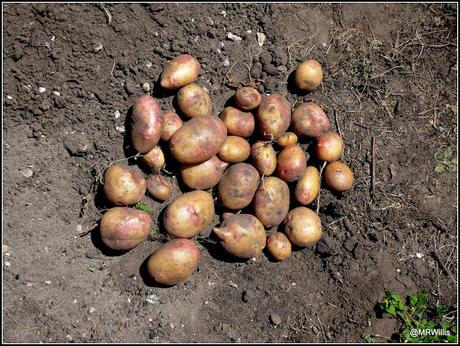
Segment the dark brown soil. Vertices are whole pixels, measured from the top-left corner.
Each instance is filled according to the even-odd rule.
[[[457,247],[457,171],[434,172],[440,158],[434,154],[452,147],[454,155],[443,160],[456,167],[457,107],[457,36],[456,5],[420,4],[96,4],[8,4],[3,6],[3,53],[3,143],[3,244],[10,248],[3,252],[3,341],[9,342],[363,342],[362,333],[378,333],[390,336],[399,328],[393,319],[378,318],[374,308],[387,289],[403,295],[426,289],[432,301],[456,307]],[[236,262],[226,258],[212,240],[198,239],[202,255],[198,271],[187,281],[169,289],[152,285],[145,275],[145,260],[166,238],[160,223],[160,239],[147,241],[124,255],[115,255],[101,248],[97,228],[83,237],[78,234],[98,223],[105,206],[98,181],[107,165],[132,154],[127,138],[116,129],[123,126],[133,99],[144,94],[142,84],[147,81],[163,109],[173,108],[174,97],[159,90],[157,81],[163,67],[174,56],[187,52],[197,57],[203,67],[198,81],[210,91],[217,116],[238,86],[252,84],[265,94],[277,91],[285,95],[293,106],[311,99],[323,106],[335,129],[343,135],[346,147],[342,160],[351,166],[356,178],[355,190],[339,196],[322,190],[320,212],[325,234],[315,248],[297,249],[288,260],[276,263],[263,256],[249,262]],[[307,96],[291,93],[289,75],[305,58],[315,58],[325,67],[322,87]],[[152,208],[155,221],[164,206],[146,196],[144,202]],[[265,33],[266,41],[260,49],[256,33]],[[242,37],[241,43],[228,39],[228,32]],[[433,253],[445,264],[446,273]]]

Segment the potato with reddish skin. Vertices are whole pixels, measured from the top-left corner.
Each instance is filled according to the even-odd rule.
[[[229,254],[242,259],[248,259],[257,257],[261,254],[266,245],[266,232],[261,222],[255,217],[249,214],[236,214],[225,219],[222,223],[220,227],[213,228],[213,231],[221,241],[221,245]]]
[[[310,209],[305,207],[298,207],[291,210],[286,217],[285,222],[284,232],[291,243],[300,247],[306,247],[315,244],[320,238],[322,234],[322,229],[320,217]]]
[[[108,210],[102,217],[100,223],[100,229],[101,239],[105,245],[114,250],[128,250],[135,247],[146,239],[150,231],[153,226],[153,222],[149,214],[143,211],[132,208],[124,207],[115,207]]]
[[[227,131],[229,135],[233,135],[243,137],[245,138],[251,136],[254,131],[255,125],[255,120],[253,114],[249,112],[243,112],[235,107],[228,106],[221,112],[220,117],[227,127]]]
[[[258,189],[255,194],[253,201],[254,209],[254,214],[261,222],[266,229],[281,224],[288,213],[290,201],[290,191],[286,182],[276,177],[266,177],[259,185]]]
[[[306,60],[299,65],[296,70],[294,76],[294,81],[296,85],[299,90],[309,92],[314,90],[319,87],[323,78],[323,72],[321,64],[315,60]]]
[[[315,153],[318,159],[321,160],[330,162],[338,160],[342,154],[344,148],[344,144],[342,139],[340,135],[336,133],[332,132],[326,132],[320,136],[316,140]]]
[[[164,215],[164,225],[167,232],[171,235],[178,238],[191,238],[197,235],[208,227],[212,221],[215,215],[214,201],[211,194],[207,192],[199,190],[188,192],[181,195],[169,204]]]
[[[279,94],[274,93],[269,96],[263,97],[258,109],[256,117],[259,132],[265,140],[276,139],[282,135],[289,127],[291,120],[291,107],[286,98]]]
[[[308,102],[303,104],[296,108],[292,114],[292,121],[291,123],[294,134],[295,133],[300,137],[317,137],[330,129],[330,123],[329,119],[323,110],[316,104],[312,102]]]
[[[307,205],[313,202],[317,196],[320,190],[320,173],[316,167],[312,166],[308,166],[305,171],[303,175],[297,182],[294,192],[296,200],[302,205]]]
[[[276,152],[270,144],[266,142],[258,141],[252,145],[251,150],[251,160],[253,165],[257,170],[261,176],[268,176],[272,175],[275,170],[277,165],[277,161]]]
[[[133,146],[136,151],[143,154],[148,152],[156,146],[159,141],[162,129],[162,112],[156,101],[150,95],[145,95],[136,99],[132,108],[131,121],[131,128],[130,133]]]
[[[228,165],[228,163],[221,161],[217,156],[213,156],[208,160],[204,162],[196,164],[185,164],[181,165],[179,170],[181,178],[185,185],[191,189],[206,190],[213,187],[218,184],[221,179],[224,172]]]
[[[328,164],[324,169],[323,174],[324,180],[326,184],[332,191],[341,192],[347,191],[353,189],[354,180],[353,173],[349,167],[345,164],[338,161],[335,161]]]
[[[236,107],[242,110],[247,110],[247,111],[255,109],[260,105],[262,98],[261,94],[255,89],[251,87],[244,87],[237,90],[234,96],[234,100]]]
[[[147,262],[147,270],[150,276],[157,282],[164,285],[172,286],[184,281],[193,274],[199,263],[201,255],[199,250],[193,241],[186,239],[172,239],[162,246],[150,256]]]
[[[186,55],[181,55],[174,58],[169,62],[162,72],[160,79],[160,84],[163,88],[173,90],[187,85],[197,80],[198,75],[200,71],[200,65],[197,59],[191,55],[185,54]]]
[[[198,117],[196,116],[212,115],[212,102],[209,94],[199,85],[195,83],[192,83],[180,89],[177,95],[177,100],[178,106],[182,113],[189,118]]]
[[[218,153],[225,141],[227,136],[227,129],[224,123],[216,116],[198,116],[184,123],[182,127],[172,136],[169,142],[170,151],[177,161],[190,164],[203,162],[209,159]]]
[[[296,134],[292,132],[285,132],[284,134],[280,136],[277,140],[277,144],[281,147],[283,148],[291,144],[297,144],[298,140],[298,138]]]
[[[291,244],[286,235],[280,232],[274,232],[268,236],[266,245],[269,253],[275,260],[281,261],[287,258],[291,255],[292,248]]]
[[[306,157],[304,152],[301,147],[297,144],[291,144],[284,148],[278,155],[277,160],[276,175],[283,180],[287,182],[295,181],[301,178],[305,171],[306,167]]]
[[[164,167],[165,163],[165,157],[163,152],[160,146],[157,145],[151,150],[147,153],[142,156],[142,160],[151,168],[152,168],[154,172],[158,172]]]
[[[250,145],[249,145],[248,141],[241,137],[237,136],[227,136],[226,140],[217,155],[222,161],[230,163],[237,163],[245,161],[249,157],[251,149]]]
[[[104,190],[107,200],[113,204],[118,206],[133,205],[140,201],[145,194],[147,185],[142,171],[136,166],[113,165],[107,169],[104,175]]]
[[[146,179],[147,181],[147,189],[150,194],[155,198],[161,201],[166,201],[171,197],[173,185],[169,178],[161,176],[158,174],[150,176]]]
[[[164,111],[162,115],[162,125],[163,123],[162,129],[161,136],[160,136],[163,141],[168,141],[177,130],[182,126],[183,122],[181,118],[175,112],[171,111]]]
[[[248,206],[251,202],[257,189],[260,177],[256,169],[252,165],[245,163],[238,163],[228,167],[218,185],[218,196],[224,207],[233,210],[238,210]]]

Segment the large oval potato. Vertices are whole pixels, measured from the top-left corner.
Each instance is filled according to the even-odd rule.
[[[148,152],[156,146],[160,139],[162,128],[162,113],[160,108],[156,101],[150,95],[145,95],[136,99],[132,108],[131,121],[131,139],[134,149],[138,152],[143,154]]]
[[[302,205],[307,205],[313,202],[317,196],[320,190],[320,173],[316,167],[312,166],[307,166],[303,175],[297,182],[295,189],[295,197],[298,202]]]
[[[233,135],[243,137],[247,137],[251,136],[254,131],[255,125],[255,120],[253,114],[249,112],[244,112],[234,107],[228,106],[221,112],[220,117],[227,127],[227,131],[229,135]]]
[[[192,83],[181,88],[177,95],[177,100],[178,106],[182,113],[189,118],[192,118],[197,116],[210,115],[212,114],[212,102],[210,96],[206,90],[202,87],[196,83]]]
[[[261,176],[268,176],[272,175],[276,168],[277,164],[277,160],[276,153],[271,144],[262,141],[258,141],[252,145],[251,150],[251,158],[253,166],[255,167]]]
[[[145,193],[147,188],[147,183],[141,170],[136,166],[115,165],[115,164],[107,169],[104,175],[104,190],[107,200],[114,205],[121,206],[131,205],[135,204],[141,200]]]
[[[256,118],[258,123],[258,128],[259,132],[263,137],[264,139],[268,140],[273,138],[276,139],[282,135],[289,127],[291,120],[291,107],[286,98],[279,94],[270,94],[272,95],[263,97],[258,109]]]
[[[290,191],[286,182],[276,177],[266,177],[259,185],[258,189],[255,194],[253,202],[254,204],[254,214],[262,223],[264,227],[269,228],[281,224],[289,211],[290,197]]]
[[[251,148],[247,140],[243,138],[238,136],[234,136],[230,135],[226,139],[217,156],[223,161],[230,163],[237,163],[245,161],[250,155]]]
[[[250,204],[258,187],[259,175],[256,169],[252,165],[245,163],[239,163],[231,166],[226,170],[218,185],[218,196],[226,208],[234,210],[242,209]]]
[[[184,164],[180,166],[180,172],[181,178],[185,185],[191,189],[206,190],[216,185],[221,179],[225,169],[228,165],[228,163],[221,161],[217,156],[213,156],[208,160],[202,163],[194,164]]]
[[[186,163],[190,164],[203,162],[209,159],[218,153],[225,141],[227,136],[227,129],[224,123],[218,117],[212,116],[198,116],[184,123],[182,127],[171,137],[169,144],[171,153],[179,163]]]
[[[296,108],[292,114],[292,128],[293,132],[299,136],[306,137],[318,137],[325,132],[329,130],[330,126],[330,122],[327,116],[320,106],[312,102],[302,104]]]
[[[214,202],[211,194],[207,192],[199,190],[188,192],[181,195],[169,204],[164,215],[164,225],[167,232],[174,237],[183,238],[191,238],[197,235],[208,227],[213,220],[215,213]]]
[[[153,226],[153,222],[149,214],[143,211],[132,208],[124,207],[116,207],[108,210],[102,217],[100,223],[100,229],[101,239],[105,245],[114,250],[128,250],[133,248],[145,240]]]
[[[287,146],[278,154],[277,161],[276,173],[278,177],[285,181],[290,182],[295,181],[301,178],[305,171],[306,167],[306,157],[304,152],[301,147],[297,144],[291,144]]]
[[[190,55],[186,54],[175,57],[171,60],[164,69],[161,75],[160,80],[160,84],[163,88],[168,89],[177,89],[181,87],[185,86],[197,80],[198,75],[200,71],[200,65],[197,59]]]
[[[298,207],[291,210],[288,214],[285,220],[285,225],[284,232],[292,244],[300,247],[304,247],[315,244],[320,238],[322,234],[322,229],[320,217],[310,209],[305,207]]]

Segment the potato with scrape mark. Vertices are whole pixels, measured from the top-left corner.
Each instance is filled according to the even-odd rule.
[[[162,128],[162,112],[156,101],[150,95],[145,95],[136,99],[132,107],[131,122],[131,128],[130,133],[133,146],[136,151],[143,154],[148,152],[156,146],[160,139]]]
[[[138,203],[145,194],[147,186],[144,176],[141,170],[136,166],[113,165],[107,169],[104,175],[104,190],[107,200],[113,204],[119,206],[132,205]]]
[[[192,83],[180,89],[177,95],[177,100],[178,106],[182,113],[189,118],[198,117],[196,116],[212,115],[212,102],[210,97],[207,91],[199,85],[195,83]]]
[[[213,156],[212,158],[204,162],[196,164],[184,164],[180,166],[180,175],[183,182],[186,186],[192,189],[206,190],[213,187],[218,184],[221,179],[225,169],[228,165],[228,163],[221,161],[217,156]]]
[[[276,177],[266,177],[259,185],[258,189],[255,194],[253,201],[254,207],[254,214],[262,223],[264,227],[269,228],[281,224],[289,211],[290,197],[290,192],[287,183]]]
[[[187,85],[197,80],[198,75],[200,71],[200,65],[197,59],[190,55],[186,54],[175,57],[171,60],[164,69],[161,75],[160,80],[160,84],[163,88],[173,90]]]
[[[259,132],[265,140],[276,139],[286,132],[291,122],[291,107],[288,101],[282,95],[276,94],[272,94],[269,96],[263,97],[258,109],[256,117]]]

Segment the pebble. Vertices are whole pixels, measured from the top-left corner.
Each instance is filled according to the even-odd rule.
[[[96,54],[97,53],[103,49],[103,45],[102,44],[98,42],[98,43],[95,44],[93,48],[93,50]]]
[[[43,282],[47,285],[51,285],[51,281],[49,280],[47,280]]]
[[[39,87],[38,91],[40,92],[38,93],[44,93],[46,90],[47,89],[43,87]]]
[[[223,63],[223,66],[228,67],[230,64],[229,59],[227,58],[223,61],[222,65]]]
[[[257,41],[259,46],[262,47],[266,39],[266,37],[264,33],[257,32]]]
[[[281,316],[277,313],[271,313],[270,316],[270,320],[272,324],[276,326],[281,324],[282,322]]]
[[[74,134],[67,136],[64,140],[64,146],[71,156],[82,156],[86,155],[89,151],[90,147],[90,144],[87,138],[84,134],[78,133],[74,133]]]
[[[146,65],[146,67],[150,69],[153,65],[151,62],[147,62]]]
[[[231,40],[235,42],[241,42],[242,40],[242,38],[230,32],[227,35],[227,37]]]
[[[150,304],[155,304],[159,302],[159,299],[157,295],[155,294],[151,294],[146,297],[145,301]]]
[[[77,233],[81,233],[83,228],[82,225],[78,224],[77,223],[76,228]]]
[[[120,118],[121,114],[118,110],[116,111],[115,111],[114,115],[115,119],[116,119]]]
[[[33,175],[33,172],[31,168],[26,168],[21,171],[21,172],[24,177],[29,178]]]
[[[5,244],[3,244],[2,247],[2,253],[4,254],[8,252],[9,250],[9,246]]]
[[[8,261],[5,261],[4,264],[5,267],[10,267],[11,265],[12,264]]]
[[[116,131],[121,132],[119,133],[124,133],[125,131],[125,126],[115,126]]]
[[[95,312],[97,310],[93,307],[90,307],[89,310],[90,315],[91,314]]]
[[[146,82],[142,84],[142,88],[144,91],[145,92],[149,92],[150,90],[150,84],[147,82]]]
[[[60,92],[56,91],[54,91],[53,94],[57,96],[60,96],[61,95]]]

